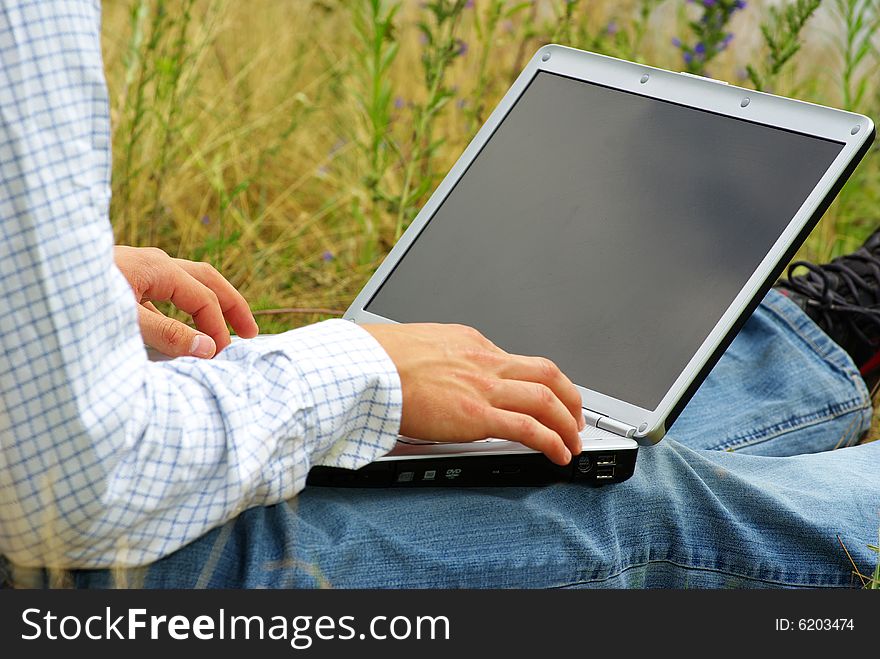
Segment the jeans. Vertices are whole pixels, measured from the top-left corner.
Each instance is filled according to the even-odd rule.
[[[188,546],[146,568],[123,571],[73,571],[73,586],[274,588],[307,587],[434,588],[583,587],[845,587],[857,584],[844,544],[861,573],[871,573],[878,557],[867,545],[877,544],[880,515],[880,441],[854,446],[872,418],[871,399],[849,356],[786,298],[771,291],[661,443],[640,450],[634,477],[621,484],[596,488],[567,484],[537,488],[339,489],[309,488],[288,503],[250,510]]]

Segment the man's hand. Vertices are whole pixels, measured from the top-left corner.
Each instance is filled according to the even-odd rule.
[[[458,325],[428,324],[364,325],[396,364],[402,385],[403,399],[402,434],[419,439],[450,442],[464,442],[492,437],[513,440],[542,452],[557,464],[567,464],[582,449],[578,433],[584,426],[580,394],[567,377],[548,359],[507,354],[474,329]],[[208,358],[231,343],[226,320],[241,337],[251,338],[259,331],[245,299],[211,265],[172,258],[157,248],[115,247],[115,262],[130,284],[139,304],[139,320],[144,343],[169,356],[191,355]],[[150,301],[169,301],[194,318],[196,329],[162,315]]]
[[[131,286],[138,304],[139,324],[145,344],[171,357],[188,356],[210,358],[231,343],[230,334],[225,321],[243,338],[251,338],[257,335],[258,327],[246,301],[226,279],[209,264],[172,258],[159,249],[116,246],[114,252],[115,262]],[[192,316],[197,329],[165,316],[153,305],[151,301],[171,301],[176,307]]]
[[[403,411],[401,434],[424,440],[459,442],[490,438],[510,439],[542,452],[556,464],[569,464],[572,454],[580,453],[581,443],[578,433],[584,426],[581,397],[574,385],[553,362],[542,358],[511,355],[498,348],[475,329],[458,325],[425,324],[382,324],[364,326],[384,348],[397,367],[402,385]]]

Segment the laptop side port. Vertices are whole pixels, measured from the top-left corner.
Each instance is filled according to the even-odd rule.
[[[598,467],[596,473],[596,480],[598,481],[613,480],[615,473],[614,467]]]
[[[577,457],[576,461],[575,466],[578,472],[585,474],[592,469],[592,463],[589,455],[584,453]]]
[[[611,454],[609,455],[598,455],[595,462],[597,467],[616,466],[616,455]]]

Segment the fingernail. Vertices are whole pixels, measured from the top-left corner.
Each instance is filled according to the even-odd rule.
[[[215,351],[215,345],[213,339],[204,334],[197,334],[194,338],[191,346],[190,353],[193,356],[204,358],[211,357]]]
[[[565,464],[569,464],[571,462],[572,456],[571,452],[566,448],[565,448],[564,452],[565,460]]]

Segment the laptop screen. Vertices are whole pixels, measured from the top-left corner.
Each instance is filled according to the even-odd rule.
[[[624,92],[546,72],[538,73],[368,304],[365,310],[401,322],[455,322],[473,326],[507,352],[550,357],[577,384],[649,410],[654,410],[844,146],[838,143]]]

